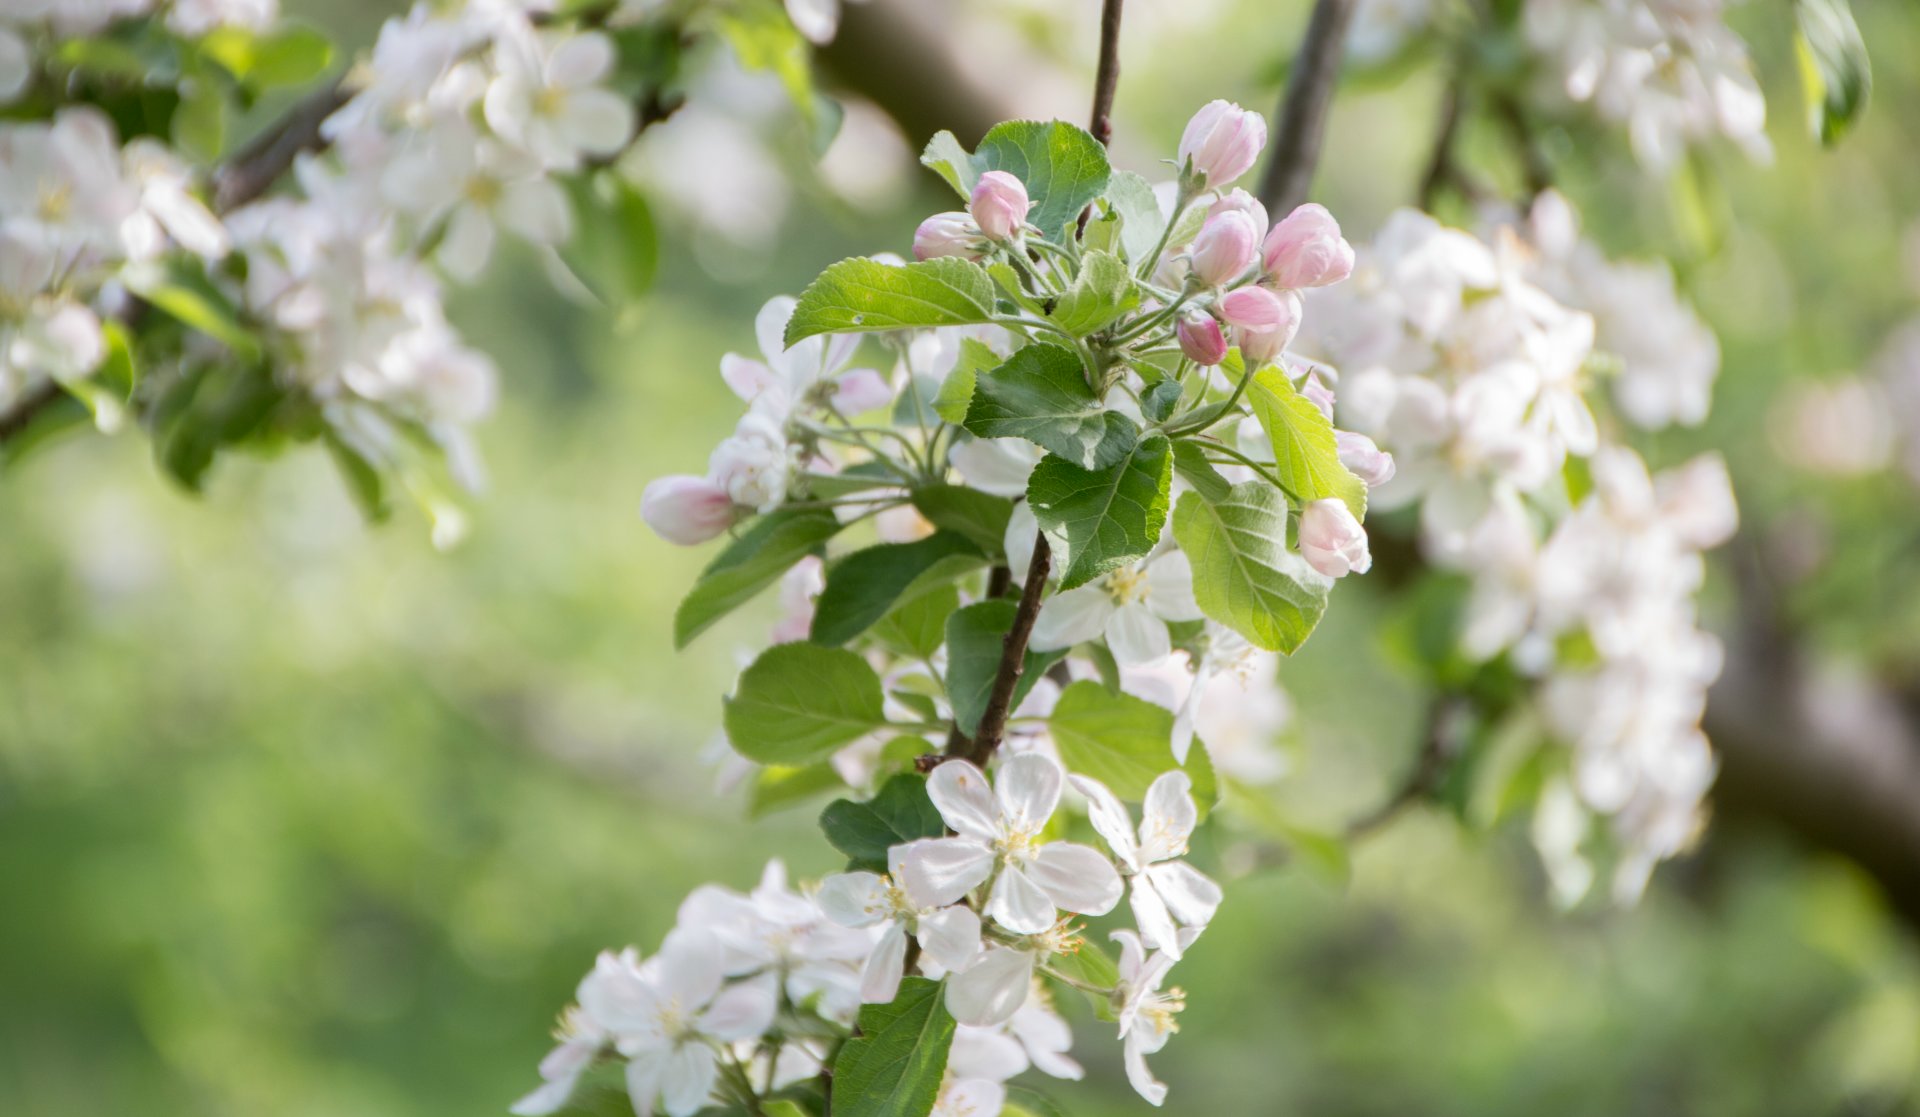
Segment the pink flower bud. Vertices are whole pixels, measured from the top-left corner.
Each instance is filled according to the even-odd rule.
[[[1203,312],[1189,312],[1181,315],[1176,328],[1176,334],[1180,349],[1187,358],[1204,367],[1216,366],[1224,359],[1228,346],[1219,322],[1210,315]]]
[[[1334,394],[1315,374],[1309,373],[1301,385],[1300,393],[1312,403],[1329,421],[1333,419],[1336,400]]]
[[[1265,237],[1269,224],[1269,217],[1265,206],[1255,197],[1243,189],[1237,188],[1218,197],[1209,208],[1208,216],[1212,217],[1227,212],[1242,212],[1252,219],[1260,237]]]
[[[1264,244],[1263,265],[1273,285],[1289,289],[1325,286],[1345,279],[1351,274],[1354,264],[1354,250],[1342,236],[1338,222],[1322,205],[1308,203],[1298,207],[1270,230]]]
[[[1384,484],[1395,476],[1396,464],[1392,454],[1381,450],[1370,437],[1354,432],[1335,430],[1338,460],[1372,489]]]
[[[643,520],[662,538],[679,545],[690,546],[712,539],[727,530],[735,519],[735,508],[725,488],[705,478],[676,474],[649,482],[643,493],[640,510]]]
[[[1001,242],[1012,240],[1022,229],[1031,204],[1024,184],[1012,174],[1002,171],[989,171],[982,174],[971,195],[969,213],[983,234],[991,240]]]
[[[1227,293],[1219,303],[1221,314],[1236,329],[1236,339],[1245,359],[1256,367],[1276,359],[1295,335],[1302,306],[1297,294],[1290,291],[1278,293],[1259,287],[1243,287]]]
[[[1371,566],[1367,534],[1344,503],[1335,497],[1310,502],[1303,510],[1298,533],[1301,554],[1313,569],[1328,578],[1339,578],[1350,572],[1365,573]]]
[[[1183,168],[1190,168],[1203,187],[1225,185],[1246,173],[1254,164],[1266,142],[1266,123],[1264,117],[1225,100],[1215,100],[1204,106],[1191,118],[1183,133],[1177,152]]]
[[[913,250],[916,259],[923,261],[939,257],[953,256],[974,259],[979,257],[980,233],[966,213],[955,211],[934,214],[922,222],[915,232]]]
[[[1208,287],[1217,287],[1231,282],[1253,265],[1259,254],[1259,234],[1252,219],[1243,212],[1228,211],[1208,218],[1193,243],[1190,254],[1192,274]]]

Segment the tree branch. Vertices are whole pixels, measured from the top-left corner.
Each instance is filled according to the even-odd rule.
[[[341,78],[336,78],[295,104],[281,119],[258,136],[213,176],[213,205],[216,212],[225,213],[251,202],[265,192],[289,169],[300,153],[325,147],[320,131],[322,123],[347,102],[351,95]]]
[[[939,131],[950,130],[970,150],[993,125],[1017,115],[1002,91],[982,88],[959,67],[950,48],[951,38],[936,22],[943,7],[890,0],[843,5],[840,27],[833,41],[819,48],[817,57],[839,85],[870,99],[890,115],[917,147]]]
[[[1351,821],[1345,828],[1345,836],[1351,841],[1366,837],[1384,827],[1406,809],[1432,796],[1440,787],[1452,762],[1458,754],[1460,743],[1455,727],[1456,720],[1465,707],[1465,700],[1457,696],[1437,695],[1429,705],[1424,740],[1413,769],[1393,795],[1377,807]]]
[[[1317,0],[1274,119],[1268,160],[1260,187],[1260,199],[1277,220],[1307,199],[1318,158],[1342,60],[1345,37],[1357,0]]]
[[[1051,564],[1050,546],[1043,531],[1036,535],[1036,542],[1013,623],[1003,642],[1003,652],[977,733],[965,746],[964,758],[983,767],[1001,742],[1012,704],[1012,697],[1024,669],[1024,661],[1032,630],[1039,612]],[[950,740],[949,755],[955,755],[954,741]]]
[[[1090,121],[1090,133],[1104,146],[1110,143],[1112,135],[1111,113],[1119,79],[1119,39],[1123,0],[1104,0],[1102,12],[1100,50]]]

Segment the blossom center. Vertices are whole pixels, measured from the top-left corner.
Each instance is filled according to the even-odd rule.
[[[1122,568],[1109,574],[1104,584],[1106,591],[1117,605],[1125,605],[1144,600],[1148,594],[1147,577],[1145,571],[1139,568]]]

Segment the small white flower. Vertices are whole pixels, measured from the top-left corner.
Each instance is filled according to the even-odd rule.
[[[598,84],[612,71],[616,55],[611,40],[594,31],[562,36],[544,35],[516,24],[507,26],[496,39],[495,60],[499,72],[485,91],[484,108],[487,123],[501,136],[527,150],[547,168],[567,172],[579,169],[585,156],[609,157],[625,146],[634,131],[634,109],[623,98]]]
[[[1147,953],[1137,935],[1127,930],[1113,932],[1112,938],[1121,944],[1117,1015],[1127,1077],[1131,1085],[1146,1100],[1157,1107],[1165,1101],[1167,1086],[1153,1078],[1144,1058],[1161,1050],[1178,1027],[1174,1016],[1185,1008],[1185,993],[1178,988],[1160,989],[1174,958],[1163,952]]]
[[[1119,568],[1093,583],[1060,593],[1046,600],[1035,623],[1030,644],[1036,650],[1060,650],[1085,641],[1104,638],[1117,661],[1126,667],[1151,663],[1166,657],[1172,649],[1166,623],[1198,621],[1204,617],[1194,599],[1191,563],[1183,552],[1170,550],[1141,564]]]
[[[721,375],[731,389],[757,412],[783,423],[802,410],[826,406],[848,417],[891,403],[893,390],[875,369],[847,367],[858,347],[860,338],[852,334],[815,335],[788,348],[784,340],[784,332],[798,302],[790,296],[777,296],[766,303],[756,315],[755,328],[763,359],[757,360],[728,352],[721,360]]]
[[[1074,786],[1088,798],[1090,821],[1113,851],[1130,883],[1131,906],[1144,941],[1177,961],[1185,948],[1210,921],[1223,899],[1219,885],[1179,858],[1184,857],[1199,815],[1191,794],[1191,778],[1182,770],[1172,770],[1158,777],[1147,791],[1136,839],[1126,808],[1107,786],[1086,776],[1071,776]]]
[[[884,930],[863,965],[861,973],[861,997],[865,1003],[888,1003],[894,999],[904,974],[907,937],[914,934],[926,958],[948,971],[962,969],[980,950],[981,933],[979,916],[964,904],[941,907],[920,901],[903,882],[898,862],[911,846],[901,845],[890,852],[891,876],[861,871],[830,876],[822,882],[818,900],[828,918],[845,927],[862,928],[884,925]]]

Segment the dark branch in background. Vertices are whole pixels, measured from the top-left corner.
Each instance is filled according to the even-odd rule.
[[[1451,82],[1443,95],[1441,118],[1429,160],[1418,187],[1417,204],[1421,210],[1431,213],[1442,189],[1448,186],[1461,186],[1460,173],[1454,161],[1454,145],[1458,133],[1462,109],[1459,85]]]
[[[1500,94],[1495,98],[1492,108],[1505,129],[1520,161],[1526,192],[1522,209],[1529,208],[1533,200],[1553,186],[1553,170],[1537,143],[1531,126],[1519,101],[1510,94]]]
[[[1261,201],[1276,220],[1307,199],[1318,158],[1344,52],[1345,37],[1357,0],[1317,0],[1292,68],[1273,123],[1269,156],[1259,192]]]
[[[1344,831],[1348,840],[1355,840],[1368,836],[1387,825],[1406,809],[1430,798],[1439,790],[1461,746],[1457,731],[1458,717],[1466,708],[1465,700],[1456,696],[1439,695],[1432,700],[1428,708],[1424,742],[1413,769],[1395,792],[1379,806],[1349,823]]]
[[[1090,132],[1104,146],[1110,144],[1112,136],[1112,109],[1119,77],[1119,40],[1123,0],[1103,0],[1099,62],[1095,80],[1094,96],[1090,124]]]
[[[956,64],[949,35],[938,24],[940,6],[909,3],[902,0],[879,0],[875,2],[846,4],[835,40],[819,48],[818,59],[840,86],[874,101],[897,122],[917,148],[941,130],[950,130],[969,149],[995,124],[1018,115],[998,90],[985,90]]]
[[[41,412],[57,403],[64,394],[59,384],[50,379],[37,385],[22,397],[12,409],[0,414],[0,443],[4,443],[26,430]]]
[[[347,102],[351,95],[339,77],[298,102],[288,113],[249,144],[213,176],[212,200],[215,211],[223,214],[257,199],[285,174],[300,153],[325,147],[320,131],[322,123]]]

